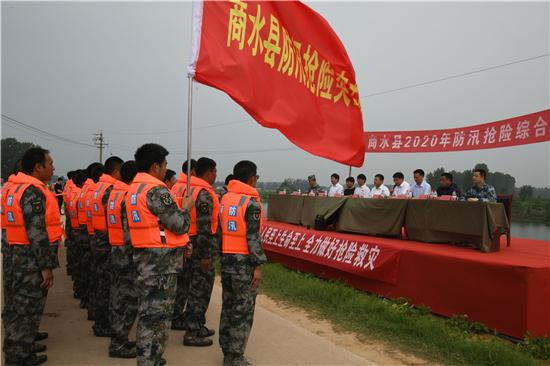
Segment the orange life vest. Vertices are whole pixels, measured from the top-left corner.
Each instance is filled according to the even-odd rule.
[[[187,188],[187,175],[184,173],[180,173],[180,177],[179,175],[177,182],[174,185],[171,190],[171,193],[175,201],[181,209],[181,204],[182,200],[185,195]],[[192,177],[192,183],[193,181],[193,175]]]
[[[94,231],[107,231],[107,226],[105,214],[105,208],[102,202],[103,195],[108,188],[113,186],[117,180],[111,176],[107,174],[103,174],[100,178],[99,182],[96,185],[96,189],[93,194],[92,203],[92,219]]]
[[[20,172],[14,179],[7,193],[6,202],[6,232],[9,245],[25,245],[30,244],[26,231],[21,203],[21,199],[25,191],[31,186],[38,188],[44,195],[46,200],[45,215],[45,220],[48,237],[50,243],[55,243],[62,239],[63,231],[58,204],[54,193],[50,191],[44,183],[33,177]]]
[[[211,233],[216,235],[217,231],[219,218],[219,211],[220,205],[218,196],[210,184],[202,179],[192,176],[191,181],[190,193],[195,201],[195,203],[201,190],[204,189],[209,193],[213,201],[214,206],[213,208],[211,220]],[[172,188],[171,193],[178,206],[181,209],[183,198],[187,189],[187,177],[185,177],[185,181],[178,185],[176,183]],[[188,236],[197,236],[196,217],[196,206],[190,212],[191,223]]]
[[[69,199],[66,205],[68,214],[70,219],[71,228],[75,229],[79,229],[78,204],[78,200],[80,196],[82,189],[76,186],[71,187],[70,195]]]
[[[130,186],[120,181],[116,181],[111,192],[110,193],[107,208],[107,223],[109,243],[113,246],[119,246],[124,245],[124,241],[123,228],[121,220],[121,205],[126,196],[128,190]]]
[[[248,244],[246,234],[246,225],[245,214],[248,204],[252,198],[255,198],[261,206],[260,197],[256,189],[246,184],[236,180],[231,180],[228,185],[228,192],[222,197],[220,213],[221,226],[222,230],[222,253],[227,254],[249,254]],[[262,226],[263,216],[263,209],[261,208],[260,220]]]
[[[147,193],[153,188],[160,186],[167,187],[163,182],[146,173],[138,173],[129,188],[125,200],[132,246],[138,248],[172,248],[185,246],[189,242],[189,238],[187,234],[176,234],[165,228],[161,228],[158,217],[151,212],[147,205]]]
[[[1,192],[1,210],[0,212],[1,216],[1,220],[0,224],[3,230],[4,229],[5,229],[7,223],[5,217],[6,219],[5,211],[6,213],[6,202],[7,192],[10,187],[13,183],[14,178],[20,173],[18,173],[15,175],[13,174],[8,177],[8,181],[3,185],[0,192]]]
[[[98,183],[92,182],[84,196],[86,225],[87,229],[88,235],[92,236],[94,235],[93,218],[92,214],[93,206],[93,200],[94,194],[97,188]]]
[[[63,192],[63,200],[66,206],[69,202],[71,197],[71,190],[74,189],[75,186],[72,180],[69,179],[65,185]]]
[[[87,221],[86,214],[86,194],[90,188],[94,183],[92,179],[87,179],[82,187],[78,200],[78,208],[77,206],[78,212],[78,220],[80,225],[86,225]]]

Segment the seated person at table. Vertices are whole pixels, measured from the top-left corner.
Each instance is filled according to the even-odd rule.
[[[363,174],[359,174],[357,177],[357,182],[358,184],[353,194],[361,198],[369,198],[370,196],[370,190],[366,184],[366,176]]]
[[[310,195],[314,195],[318,197],[319,193],[323,192],[322,188],[317,184],[316,177],[315,175],[309,175],[308,178],[309,189],[307,193]]]
[[[344,190],[343,186],[339,183],[339,175],[335,173],[331,175],[331,186],[329,189],[328,196],[330,197],[341,196],[344,194]]]
[[[384,185],[383,186],[384,176],[381,174],[376,174],[374,178],[374,187],[371,189],[370,194],[371,197],[375,198],[379,196],[384,197],[388,197],[390,196],[390,192],[388,188]]]
[[[409,183],[404,180],[404,175],[400,172],[396,172],[393,176],[394,186],[392,194],[392,196],[398,197],[401,196],[409,196],[411,192],[410,185]]]
[[[486,171],[483,169],[474,169],[473,176],[473,187],[469,189],[466,193],[466,199],[469,201],[497,202],[497,197],[496,192],[493,186],[489,185],[485,182],[486,178]]]
[[[439,180],[440,185],[437,189],[437,194],[439,197],[444,196],[452,196],[454,191],[456,197],[462,197],[463,194],[456,184],[453,183],[453,175],[450,173],[442,173]]]
[[[413,197],[417,197],[425,195],[431,195],[431,185],[425,181],[424,177],[425,175],[424,171],[421,169],[416,169],[413,174],[414,179],[415,183],[411,188],[412,195]]]
[[[355,186],[354,188],[355,183],[355,179],[352,177],[348,177],[346,180],[346,187],[344,190],[344,196],[351,196],[353,195],[355,191]]]

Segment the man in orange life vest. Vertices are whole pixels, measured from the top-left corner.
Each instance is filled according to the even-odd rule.
[[[96,284],[93,295],[95,308],[94,311],[95,322],[93,329],[95,335],[101,337],[111,337],[111,328],[109,322],[109,269],[107,265],[107,261],[109,257],[110,249],[107,227],[106,214],[107,205],[109,197],[114,185],[121,180],[120,170],[123,160],[115,156],[111,156],[105,161],[104,170],[104,174],[100,177],[92,198],[92,219],[94,230],[94,237],[92,254],[96,272],[92,273],[96,280]]]
[[[235,179],[230,181],[228,185],[228,191],[223,197],[221,202],[220,217],[222,232],[222,248],[221,265],[222,287],[222,309],[220,321],[219,342],[224,355],[224,366],[245,366],[249,364],[244,355],[253,320],[255,304],[258,286],[261,281],[261,265],[267,261],[261,242],[260,235],[262,216],[262,208],[259,194],[255,188],[258,178],[256,165],[250,161],[241,161],[234,166],[233,173]]]
[[[73,281],[73,285],[74,297],[78,299],[76,279],[77,274],[79,230],[78,207],[78,199],[82,190],[82,187],[87,178],[87,176],[84,170],[76,170],[72,176],[72,185],[66,205],[66,215],[70,221],[66,224],[66,230],[67,233],[71,232],[72,240],[71,244],[67,244],[67,240],[64,242],[67,249],[66,255],[67,261],[70,265],[70,270]],[[70,231],[67,230],[70,227]]]
[[[56,265],[57,259],[53,255],[52,243],[58,244],[62,237],[63,231],[57,201],[53,192],[49,191],[46,184],[51,178],[54,170],[53,161],[48,151],[41,148],[32,148],[26,151],[22,159],[22,172],[17,175],[7,193],[6,202],[6,229],[7,239],[10,246],[11,272],[9,281],[12,311],[7,312],[4,324],[5,330],[5,359],[7,365],[39,365],[47,360],[47,356],[34,354],[32,349],[34,340],[45,305],[47,291],[53,284],[54,279],[52,270]]]
[[[64,244],[67,253],[66,258],[67,259],[66,266],[67,274],[71,276],[71,267],[73,262],[72,258],[69,254],[70,251],[72,251],[75,244],[75,240],[74,233],[70,221],[70,216],[68,212],[69,205],[70,201],[71,193],[75,186],[73,180],[75,172],[70,170],[67,174],[67,181],[64,187],[62,195],[62,199],[65,206],[65,230],[66,236]]]
[[[182,270],[178,272],[177,281],[177,287],[176,296],[171,327],[174,330],[185,330],[184,317],[184,311],[188,296],[191,280],[190,276],[192,272],[189,270],[190,266],[190,261],[185,260]],[[181,208],[181,203],[186,194],[188,177],[187,176],[187,172],[188,166],[186,160],[182,165],[182,171],[177,181],[171,189],[172,195],[178,206]],[[195,175],[196,161],[195,159],[191,159],[190,170],[192,182]]]
[[[196,176],[191,176],[190,194],[195,201],[195,206],[191,211],[191,224],[189,234],[193,249],[191,257],[184,265],[184,276],[188,290],[188,294],[184,317],[184,324],[186,332],[184,339],[184,346],[209,346],[213,344],[212,340],[207,338],[215,334],[215,331],[206,327],[206,315],[214,283],[215,274],[213,259],[217,245],[218,219],[220,206],[218,197],[212,186],[217,176],[217,170],[215,160],[203,157],[198,160],[195,167]]]
[[[110,194],[107,209],[107,223],[111,248],[109,258],[109,267],[111,274],[109,301],[109,321],[112,333],[109,349],[109,356],[119,358],[136,358],[135,342],[130,342],[128,336],[136,318],[138,303],[138,290],[136,286],[137,273],[132,258],[132,248],[128,230],[125,203],[125,198],[130,185],[137,173],[135,161],[124,162],[120,168],[121,180],[116,182]]]
[[[145,144],[136,150],[135,159],[138,173],[129,188],[125,201],[128,227],[133,250],[133,260],[137,270],[137,284],[139,291],[139,300],[137,330],[137,365],[142,366],[156,366],[166,363],[162,357],[170,328],[176,291],[177,275],[182,266],[185,246],[189,244],[188,232],[190,224],[189,209],[195,206],[192,197],[183,199],[183,209],[179,209],[162,180],[166,173],[166,158],[168,151],[158,144]]]

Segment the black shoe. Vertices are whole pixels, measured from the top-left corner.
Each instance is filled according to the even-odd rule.
[[[184,337],[183,343],[185,346],[200,347],[205,347],[213,345],[213,341],[211,339],[198,337],[196,334],[192,335],[187,335],[187,333]]]
[[[185,331],[186,329],[185,325],[182,323],[176,321],[172,321],[171,328],[173,330]]]
[[[23,364],[25,366],[33,366],[40,365],[46,362],[47,360],[47,356],[45,355],[34,355],[34,354],[26,360]]]
[[[82,309],[87,309],[87,305],[84,300],[81,299],[79,307]]]
[[[109,357],[114,358],[122,358],[127,359],[136,358],[136,351],[135,347],[126,347],[126,345],[122,345],[124,346],[118,348],[118,349],[109,348]]]
[[[110,338],[111,336],[111,332],[106,330],[101,329],[97,330],[98,329],[91,327],[93,328],[93,332],[96,337],[101,337]]]
[[[214,329],[210,329],[205,326],[203,326],[199,331],[197,335],[199,337],[203,338],[210,337],[216,334]]]
[[[38,353],[45,352],[47,348],[47,346],[42,344],[36,343],[34,343],[31,347],[31,352],[34,353]]]
[[[37,332],[35,336],[34,341],[39,341],[44,340],[48,338],[48,333],[46,332]]]
[[[167,364],[167,363],[166,359],[162,358],[161,358],[158,363],[157,365],[159,366],[163,366]]]
[[[88,311],[87,320],[91,321],[95,321],[95,317],[89,312]]]
[[[134,341],[129,341],[125,343],[125,347],[130,348],[135,348],[136,346],[136,342]]]

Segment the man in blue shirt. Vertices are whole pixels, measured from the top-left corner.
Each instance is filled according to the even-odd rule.
[[[424,195],[428,195],[428,197],[431,193],[431,188],[430,184],[425,181],[424,178],[425,174],[423,170],[421,169],[416,169],[413,174],[414,174],[414,179],[415,183],[411,188],[412,196],[414,197],[418,197]]]

